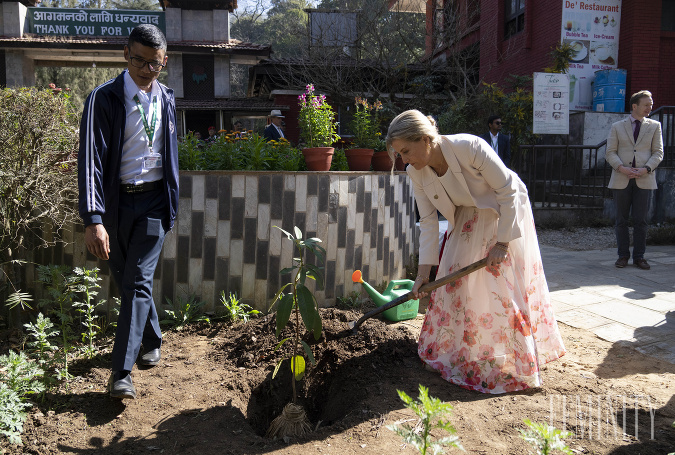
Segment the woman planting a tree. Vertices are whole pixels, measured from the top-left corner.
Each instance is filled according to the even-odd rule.
[[[486,393],[503,393],[541,386],[539,365],[558,359],[566,352],[552,311],[527,190],[516,174],[508,169],[485,140],[466,134],[439,136],[434,120],[413,109],[397,116],[390,124],[386,141],[392,160],[398,155],[408,164],[407,171],[412,183],[420,217],[419,269],[412,292],[421,298],[427,295],[418,289],[428,281],[431,268],[439,264],[437,279],[484,257],[488,258],[487,267],[432,292],[417,351],[427,367],[439,371],[444,379],[464,387]],[[438,253],[438,211],[448,220],[448,232],[440,260]]]

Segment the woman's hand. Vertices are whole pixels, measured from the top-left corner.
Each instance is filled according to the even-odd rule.
[[[423,285],[429,282],[429,275],[431,271],[432,265],[418,265],[418,273],[415,282],[411,291],[413,293],[414,299],[420,299],[426,297],[428,294],[428,292],[419,292],[419,288]]]
[[[488,258],[487,267],[498,267],[499,264],[506,259],[508,251],[508,243],[501,242],[497,242],[490,250],[488,254]]]

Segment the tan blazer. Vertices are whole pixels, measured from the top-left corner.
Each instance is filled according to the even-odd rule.
[[[629,178],[617,170],[620,165],[631,167],[634,156],[638,168],[649,166],[653,171],[636,179],[637,187],[644,189],[657,189],[655,170],[663,158],[663,148],[661,126],[660,122],[644,118],[637,141],[634,141],[631,120],[631,115],[623,120],[613,123],[607,142],[605,159],[613,169],[608,186],[612,189],[625,189],[629,182]]]
[[[453,231],[456,204],[494,210],[499,216],[497,241],[508,242],[520,237],[525,210],[529,209],[529,201],[526,187],[514,172],[507,168],[497,154],[486,141],[476,136],[464,134],[441,136],[441,150],[451,172],[449,182],[446,187],[429,165],[419,171],[408,165],[407,172],[412,182],[420,217],[420,241],[419,264],[438,265],[438,237],[439,227],[437,209],[448,221],[448,231]]]

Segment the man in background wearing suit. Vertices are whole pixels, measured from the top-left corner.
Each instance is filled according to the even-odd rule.
[[[282,119],[285,118],[282,114],[280,110],[272,110],[269,116],[271,121],[271,123],[264,129],[263,136],[267,141],[273,140],[277,141],[281,138],[285,137],[281,127],[282,125]]]
[[[624,119],[613,124],[607,141],[606,160],[613,169],[608,187],[613,190],[616,213],[615,229],[619,257],[614,266],[620,268],[626,267],[630,256],[630,241],[628,225],[628,217],[632,214],[633,224],[633,264],[644,270],[649,270],[650,266],[644,258],[646,248],[647,216],[651,191],[657,188],[657,184],[654,171],[663,158],[663,149],[661,124],[657,121],[646,118],[652,110],[653,102],[650,91],[643,90],[632,95],[630,100],[631,115]]]
[[[488,118],[488,123],[489,131],[481,136],[497,153],[507,167],[510,167],[511,154],[510,145],[510,139],[508,135],[501,133],[502,126],[502,122],[500,117],[496,115],[493,115]]]

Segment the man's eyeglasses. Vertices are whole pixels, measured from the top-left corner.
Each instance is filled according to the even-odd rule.
[[[502,125],[502,122],[501,121],[497,121],[493,123],[496,125]]]
[[[150,71],[158,73],[167,65],[160,64],[159,62],[148,62],[141,58],[132,56],[129,54],[130,61],[131,65],[137,68],[144,68],[147,64]]]

